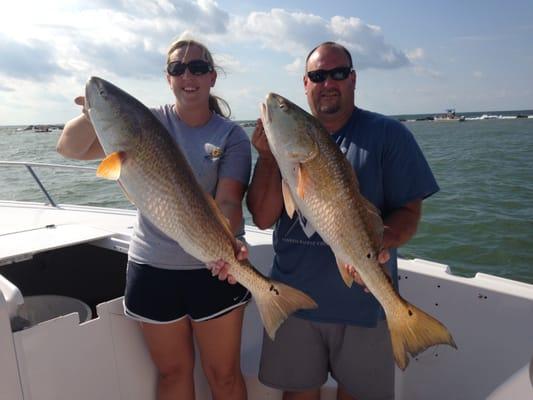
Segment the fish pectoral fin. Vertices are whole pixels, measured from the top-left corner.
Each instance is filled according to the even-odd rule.
[[[353,278],[344,266],[344,265],[349,264],[341,260],[337,259],[336,258],[337,265],[341,276],[343,280],[347,287],[351,287],[353,283]]]
[[[301,149],[298,151],[288,152],[287,155],[288,159],[292,160],[293,162],[306,163],[314,159],[319,153],[319,148],[317,143],[313,141],[311,148],[307,148],[308,151],[304,151],[307,149]]]
[[[282,191],[283,199],[286,211],[288,216],[292,219],[295,211],[296,209],[295,203],[291,192],[289,186],[285,180],[282,180]]]
[[[120,176],[121,170],[122,165],[125,158],[125,153],[120,151],[118,152],[114,152],[108,155],[99,165],[96,172],[96,176],[107,179],[112,180],[118,180]]]
[[[312,184],[312,180],[308,170],[301,162],[297,167],[297,192],[298,196],[302,199],[305,197],[305,193],[310,191]]]

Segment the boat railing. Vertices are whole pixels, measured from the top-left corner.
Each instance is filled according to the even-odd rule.
[[[59,208],[55,200],[47,190],[39,177],[36,172],[34,168],[36,167],[41,168],[62,169],[79,170],[91,171],[95,171],[95,167],[80,166],[68,165],[64,164],[42,163],[33,162],[11,161],[0,161],[0,167],[13,167],[24,168],[27,170],[39,187],[41,191],[47,199],[50,205],[54,207]]]

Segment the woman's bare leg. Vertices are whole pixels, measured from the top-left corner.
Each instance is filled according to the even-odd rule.
[[[177,399],[192,400],[195,398],[193,373],[194,367],[194,349],[191,324],[190,319],[186,317],[175,322],[167,324],[159,324],[141,323],[141,327],[152,358],[158,371],[158,385],[157,400],[173,400]]]
[[[241,306],[218,318],[202,322],[193,322],[194,335],[198,343],[203,369],[208,381],[214,400],[243,400],[247,399],[246,388],[240,367],[240,354],[243,317],[245,307]]]

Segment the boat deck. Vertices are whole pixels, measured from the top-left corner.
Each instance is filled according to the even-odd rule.
[[[124,317],[121,298],[127,249],[135,217],[132,211],[61,205],[55,207],[34,203],[0,202],[0,274],[18,286],[24,296],[52,291],[82,299],[90,305],[96,315],[90,320],[80,324],[76,313],[60,316],[23,330],[12,332],[9,320],[9,304],[0,295],[0,399],[155,399],[155,372],[136,323]],[[467,278],[452,275],[446,265],[423,260],[399,260],[400,290],[404,298],[438,318],[451,330],[459,350],[444,346],[433,347],[412,359],[407,371],[396,370],[396,399],[505,399],[512,392],[517,399],[533,398],[531,375],[533,348],[533,285],[482,274]],[[281,399],[281,392],[260,385],[256,377],[263,329],[254,302],[246,310],[242,349],[242,366],[251,399]],[[250,259],[257,268],[268,274],[272,257],[271,232],[247,226],[246,238],[250,246]],[[198,399],[210,399],[205,379],[199,366],[196,373]],[[324,389],[323,399],[334,399],[335,385],[331,379]]]

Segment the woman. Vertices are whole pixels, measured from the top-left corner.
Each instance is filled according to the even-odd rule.
[[[148,347],[159,374],[158,385],[158,399],[194,399],[194,353],[193,335],[199,348],[202,365],[214,399],[246,399],[246,390],[240,367],[240,345],[244,306],[249,301],[250,293],[240,285],[233,285],[213,277],[204,264],[189,255],[176,243],[162,233],[139,212],[128,254],[127,280],[124,303],[126,315],[139,321]],[[193,40],[178,40],[170,46],[167,56],[167,80],[175,98],[175,102],[152,110],[179,144],[204,189],[213,196],[223,214],[227,217],[236,236],[243,235],[242,199],[250,176],[251,160],[249,139],[243,129],[226,118],[221,106],[229,111],[227,103],[210,93],[217,77],[212,56],[205,46]],[[85,110],[82,114],[67,123],[57,145],[58,152],[66,157],[81,159],[104,158],[104,153]],[[245,248],[237,249],[240,259],[246,255]],[[76,104],[84,105],[84,98],[76,98]]]

